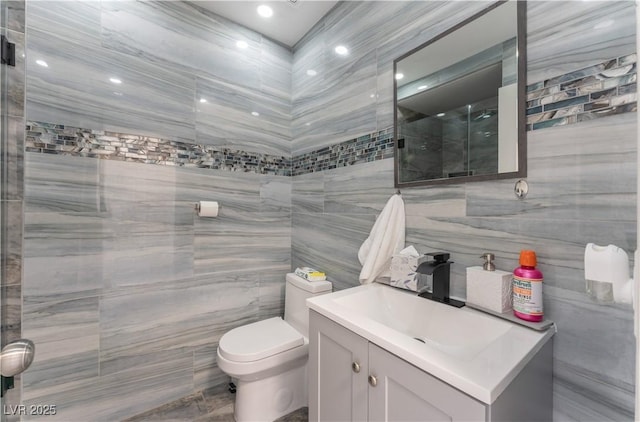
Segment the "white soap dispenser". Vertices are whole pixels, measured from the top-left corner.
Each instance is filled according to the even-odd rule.
[[[466,278],[467,294],[466,299],[467,305],[474,307],[499,313],[509,312],[512,308],[512,273],[496,269],[493,262],[495,255],[491,253],[484,253],[481,257],[485,260],[482,266],[473,266],[466,269]]]

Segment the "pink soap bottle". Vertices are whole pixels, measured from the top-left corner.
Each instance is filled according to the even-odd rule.
[[[531,250],[521,250],[519,259],[520,267],[516,268],[513,273],[513,305],[514,315],[521,319],[533,322],[539,322],[543,320],[543,306],[542,289],[543,273],[535,268],[537,261],[535,252]]]

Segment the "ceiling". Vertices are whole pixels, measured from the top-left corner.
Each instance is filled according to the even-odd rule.
[[[338,1],[312,0],[286,0],[264,1],[232,0],[222,1],[197,0],[196,2],[199,6],[251,29],[292,48]],[[257,14],[257,7],[264,4],[270,6],[273,10],[273,16],[269,18],[263,18]]]

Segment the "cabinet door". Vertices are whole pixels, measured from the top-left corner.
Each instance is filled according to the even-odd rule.
[[[370,379],[369,388],[369,420],[394,422],[405,421],[418,421],[422,422],[433,421],[484,421],[486,417],[486,408],[484,404],[468,396],[375,345],[369,344],[369,375],[376,380]]]
[[[367,391],[368,341],[310,309],[309,346],[309,421],[367,421]]]

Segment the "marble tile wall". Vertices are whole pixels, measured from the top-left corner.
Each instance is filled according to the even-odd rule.
[[[82,420],[91,414],[91,420],[114,420],[133,415],[227,380],[215,365],[215,352],[220,335],[234,327],[264,317],[282,314],[284,275],[290,268],[290,178],[284,177],[193,168],[180,168],[70,156],[28,153],[26,157],[25,266],[23,297],[23,333],[38,344],[38,357],[24,377],[23,398],[25,404],[57,404],[59,420]],[[200,199],[218,200],[222,205],[220,216],[214,219],[197,218],[193,204]]]
[[[636,54],[633,53],[548,79],[531,84],[527,88],[527,131],[576,123],[622,113],[635,112],[637,108],[636,77]],[[296,175],[393,157],[393,126],[375,132],[292,156],[292,174]],[[478,161],[472,166],[478,174],[491,173],[491,156],[496,154],[495,145],[487,147],[472,154],[472,160]],[[400,137],[406,138],[407,146],[419,145],[418,138],[410,132],[417,130],[409,123]],[[458,138],[448,139],[449,148],[444,150],[445,161],[452,145],[458,144],[459,149],[464,149]],[[421,171],[435,167],[423,164],[429,161],[429,157],[421,157]],[[411,182],[415,177],[406,175],[402,180]],[[455,163],[459,163],[458,154],[453,154]],[[452,168],[446,172],[454,172],[464,170]],[[418,149],[413,155],[422,154]],[[439,147],[431,145],[431,149]]]
[[[31,120],[92,129],[143,135],[274,155],[290,155],[291,87],[291,52],[278,44],[241,26],[198,8],[197,2],[61,1],[34,2],[27,10],[29,44],[27,117]],[[240,38],[248,43],[248,49],[238,49],[235,44]],[[36,65],[35,60],[46,60],[48,67]],[[109,82],[113,76],[121,80],[120,85]]]
[[[25,112],[24,108],[25,88],[25,4],[23,0],[9,1],[1,0],[0,5],[0,31],[10,42],[15,44],[16,66],[0,65],[0,79],[2,83],[0,90],[0,128],[3,134],[0,140],[0,219],[1,223],[0,238],[0,347],[23,336],[21,323],[22,305],[21,299],[22,289],[23,256],[22,252],[24,189],[24,132]],[[14,389],[7,391],[0,404],[4,406],[18,406],[21,402],[22,376],[16,376],[14,382]],[[16,416],[0,414],[0,420],[5,421],[17,420]]]
[[[292,170],[296,177],[153,165],[61,155],[26,154],[23,302],[23,333],[39,344],[39,358],[24,379],[24,404],[58,404],[60,420],[113,420],[127,417],[225,381],[214,361],[218,338],[231,327],[282,312],[283,273],[300,264],[323,267],[338,290],[357,284],[357,250],[393,190],[393,160],[386,159],[393,120],[392,60],[485,7],[490,2],[344,2],[317,25],[292,52],[241,27],[199,9],[196,2],[31,2],[27,10],[28,58],[47,60],[48,69],[29,63],[26,117],[31,120],[275,156],[293,156]],[[533,188],[526,202],[513,200],[511,181],[404,190],[408,226],[407,241],[422,251],[444,249],[456,256],[452,278],[454,295],[464,296],[464,267],[477,264],[479,252],[493,250],[502,269],[514,268],[520,248],[536,248],[544,272],[547,315],[558,323],[555,352],[554,420],[630,420],[633,415],[634,348],[631,310],[623,306],[601,307],[585,296],[581,259],[586,242],[613,243],[630,251],[635,247],[635,114],[628,113],[529,133],[529,182]],[[635,19],[629,2],[528,2],[528,84],[549,79],[635,52]],[[194,218],[193,202],[210,198],[223,203],[221,217],[208,220]],[[371,143],[374,138],[383,142],[364,159],[352,160],[350,148],[357,142]],[[351,55],[336,59],[332,50],[337,42],[346,43]],[[246,55],[233,48],[238,36],[250,43]],[[344,162],[355,166],[334,166],[345,147]],[[108,81],[115,75],[124,81],[117,87]],[[609,19],[614,24],[594,26]]]
[[[21,291],[11,290],[22,308],[22,333],[37,344],[37,358],[23,379],[22,398],[24,405],[56,404],[57,414],[46,419],[69,421],[117,421],[228,381],[215,362],[217,343],[223,333],[239,325],[283,313],[284,275],[291,267],[291,190],[290,165],[291,51],[243,27],[200,10],[196,2],[134,2],[54,1],[29,3],[26,13],[27,41],[27,71],[26,115],[29,122],[24,169],[24,279]],[[222,206],[218,219],[197,218],[193,205],[200,200],[218,200]],[[250,48],[241,52],[234,47],[237,39],[247,40]],[[116,86],[108,80],[114,76],[123,82]],[[35,60],[46,60],[48,67],[36,65]],[[19,127],[24,140],[24,119]]]
[[[374,2],[347,2],[338,9],[332,11],[296,46],[294,55],[292,91],[293,95],[292,155],[297,156],[346,140],[393,127],[393,91],[392,86],[393,60],[403,53],[416,47],[465,18],[483,9],[489,2],[475,1],[463,2],[411,2],[378,1]],[[337,56],[333,50],[341,42],[350,50],[347,56]]]
[[[624,113],[557,127],[547,127],[528,132],[529,195],[525,201],[515,200],[512,180],[405,189],[402,193],[407,212],[407,242],[422,252],[444,250],[453,253],[452,294],[465,297],[465,267],[480,264],[477,257],[486,250],[496,254],[498,267],[507,270],[516,267],[520,248],[536,249],[545,279],[545,315],[557,323],[554,351],[554,421],[633,420],[634,411],[635,346],[632,309],[624,305],[603,306],[594,302],[585,294],[583,258],[585,243],[615,244],[632,253],[636,244],[636,113]],[[392,60],[483,7],[488,3],[433,2],[359,3],[350,2],[334,9],[294,50],[293,77],[293,155],[307,153],[392,126]],[[309,265],[324,269],[338,290],[356,285],[360,268],[356,254],[389,196],[393,193],[393,160],[382,160],[294,176],[292,188],[292,266]],[[528,84],[544,81],[635,52],[635,13],[633,2],[551,2],[528,2]],[[331,51],[337,40],[355,51],[340,68]],[[383,23],[377,19],[377,10],[387,7],[390,18]],[[335,80],[340,92],[323,92],[323,84],[331,84]],[[366,95],[370,86],[378,90],[374,105]],[[305,73],[309,67],[319,71],[313,78]],[[358,82],[343,75],[359,75]],[[352,125],[341,124],[348,115]]]

